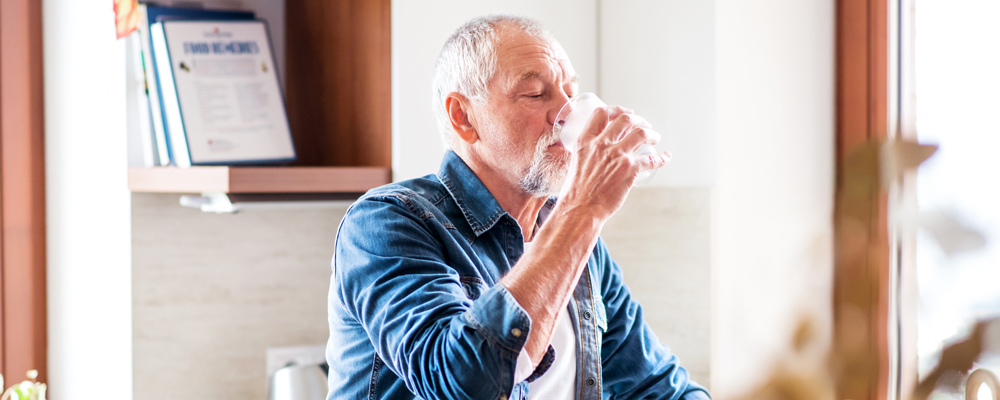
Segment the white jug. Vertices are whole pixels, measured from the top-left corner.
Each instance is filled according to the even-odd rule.
[[[326,370],[320,365],[294,365],[285,367],[275,372],[269,384],[268,400],[324,400],[329,392]]]

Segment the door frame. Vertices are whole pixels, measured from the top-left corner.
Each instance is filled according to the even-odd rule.
[[[35,0],[3,0],[0,4],[0,369],[8,383],[22,380],[27,370],[38,370],[38,381],[47,382],[46,259],[45,209],[43,68],[42,47],[42,2]]]

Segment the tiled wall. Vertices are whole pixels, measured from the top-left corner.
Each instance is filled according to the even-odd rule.
[[[134,397],[146,400],[181,398],[265,399],[265,351],[266,347],[323,344],[327,338],[326,307],[330,260],[337,226],[347,207],[285,210],[254,210],[233,214],[211,214],[178,205],[178,195],[133,194],[133,267]],[[606,225],[603,235],[613,255],[622,267],[635,297],[643,304],[646,319],[662,341],[670,346],[698,382],[708,384],[709,336],[709,280],[708,189],[648,188],[636,188],[621,211]]]
[[[606,226],[602,234],[612,255],[624,272],[625,281],[643,308],[645,318],[663,344],[668,345],[695,380],[709,386],[710,312],[709,188],[692,188],[640,187],[633,190],[625,204]]]
[[[266,398],[265,351],[266,347],[322,344],[327,340],[326,299],[330,273],[329,266],[337,226],[346,208],[250,211],[233,214],[214,214],[180,206],[177,195],[133,194],[133,288],[134,398],[148,400],[187,398],[240,399],[262,399]]]

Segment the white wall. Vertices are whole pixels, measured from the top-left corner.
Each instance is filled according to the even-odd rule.
[[[663,137],[657,148],[673,152],[672,162],[658,173],[649,186],[691,187],[708,187],[713,183],[715,166],[715,64],[714,39],[716,23],[713,2],[681,0],[618,0],[601,2],[600,27],[600,96],[609,104],[618,104],[632,109],[648,120]]]
[[[112,6],[105,1],[43,0],[43,16],[47,229],[47,269],[49,398],[54,400],[73,399],[132,399],[130,228],[130,194],[127,188],[124,41],[116,41]]]
[[[811,314],[823,328],[829,323],[832,227],[831,223],[834,180],[834,1],[765,0],[750,2],[739,0],[716,0],[716,183],[713,195],[713,297],[714,303],[712,377],[717,398],[728,398],[766,373],[774,357],[786,348],[795,323],[801,314]]]
[[[596,26],[597,0],[503,0],[475,1],[453,0],[392,0],[392,122],[393,138],[392,150],[393,180],[399,181],[437,172],[444,152],[431,104],[431,84],[438,55],[447,38],[461,25],[472,18],[490,13],[513,13],[539,19],[553,32],[570,57],[581,81],[580,86],[583,91],[596,91],[597,35]]]

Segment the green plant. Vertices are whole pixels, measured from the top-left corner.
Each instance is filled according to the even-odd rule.
[[[26,375],[29,380],[25,380],[8,388],[0,397],[0,400],[46,400],[46,385],[35,381],[38,374],[37,370],[29,370]],[[0,389],[2,389],[4,381],[2,375],[0,375]]]

